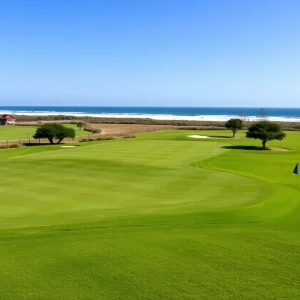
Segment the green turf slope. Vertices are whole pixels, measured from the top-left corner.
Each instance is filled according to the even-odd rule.
[[[0,151],[1,198],[0,203],[0,287],[1,299],[300,299],[299,281],[300,277],[300,188],[296,187],[292,169],[300,152],[299,133],[288,133],[286,141],[272,145],[292,148],[292,152],[282,152],[247,150],[258,142],[243,139],[243,131],[236,139],[192,140],[186,136],[195,132],[173,131],[140,135],[137,139],[106,141],[83,144],[75,148],[62,148],[58,146],[34,147]],[[201,132],[200,134],[225,135],[221,132]]]

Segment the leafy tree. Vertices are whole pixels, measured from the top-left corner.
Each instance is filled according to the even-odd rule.
[[[53,144],[53,140],[55,137],[55,128],[49,124],[45,124],[40,126],[39,126],[36,131],[35,136],[34,134],[33,138],[38,139],[43,138],[47,138],[51,144]]]
[[[44,138],[48,139],[51,144],[53,144],[55,139],[57,139],[57,143],[59,143],[65,138],[74,138],[75,136],[75,132],[73,128],[66,127],[61,124],[57,123],[47,123],[38,127],[35,134],[33,138],[37,139]]]
[[[79,129],[81,130],[84,125],[84,123],[82,122],[77,122],[76,124]]]
[[[235,137],[236,132],[241,129],[242,129],[243,125],[243,121],[241,119],[235,118],[237,119],[231,119],[226,122],[225,125],[226,128],[231,130],[233,133],[233,137]]]
[[[266,144],[268,141],[275,140],[280,140],[284,139],[286,135],[282,130],[279,124],[273,122],[267,121],[261,121],[251,125],[246,133],[246,137],[249,138],[254,139],[258,139],[262,141],[262,145],[264,149],[266,148]]]

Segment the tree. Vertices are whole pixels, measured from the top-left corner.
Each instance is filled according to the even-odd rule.
[[[79,129],[81,130],[84,125],[84,123],[82,122],[77,122],[76,124]]]
[[[259,111],[259,116],[262,121],[266,119],[267,118],[267,114],[264,108],[260,108]]]
[[[229,129],[233,132],[233,137],[235,137],[235,135],[238,130],[242,129],[243,125],[243,121],[242,120],[237,118],[238,119],[231,119],[226,122],[225,125],[226,128]]]
[[[239,116],[243,122],[247,121],[247,117],[248,117],[245,113],[241,112],[239,115]]]
[[[68,137],[70,138],[74,138],[75,136],[75,130],[72,128],[66,127],[61,124],[57,123],[47,123],[38,127],[35,134],[33,138],[37,139],[44,138],[48,139],[51,144],[53,144],[55,139],[57,139],[57,143],[60,143],[63,139]]]
[[[262,141],[262,145],[264,149],[266,148],[266,144],[268,141],[275,140],[280,140],[284,139],[286,135],[282,130],[279,124],[273,122],[267,121],[261,121],[251,125],[246,133],[246,137],[252,139],[258,139]]]
[[[53,126],[50,126],[50,124],[45,124],[40,126],[39,126],[36,131],[35,136],[34,134],[33,138],[38,139],[43,138],[47,138],[51,144],[53,144],[53,140],[55,137],[55,130]]]

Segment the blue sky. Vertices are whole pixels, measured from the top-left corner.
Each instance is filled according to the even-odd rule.
[[[0,12],[0,105],[65,105],[178,106],[281,106],[300,107],[300,1],[294,0],[108,0],[2,0]]]

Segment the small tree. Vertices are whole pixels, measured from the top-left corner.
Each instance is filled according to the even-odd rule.
[[[267,118],[267,114],[264,108],[260,108],[259,111],[259,116],[261,121],[262,119],[262,121],[266,119]]]
[[[77,122],[76,124],[79,129],[81,130],[84,125],[84,123],[82,122]]]
[[[55,123],[47,123],[49,124],[45,124],[38,127],[35,134],[33,138],[37,139],[44,138],[48,139],[51,144],[55,143],[54,142],[54,139],[58,139],[57,143],[60,143],[63,139],[68,137],[70,138],[74,138],[75,136],[75,132],[73,128],[66,127],[61,124]]]
[[[233,137],[235,137],[235,135],[238,130],[242,129],[243,125],[243,121],[242,120],[237,118],[238,119],[231,119],[226,122],[225,125],[226,128],[229,129],[233,132]]]
[[[246,137],[249,138],[254,139],[258,139],[262,141],[262,145],[264,149],[266,148],[266,144],[268,141],[275,140],[280,140],[284,139],[286,135],[282,130],[279,124],[273,122],[267,121],[261,121],[251,125],[246,133]]]
[[[244,122],[248,121],[247,120],[247,116],[248,117],[245,113],[241,112],[239,115],[240,119]]]

